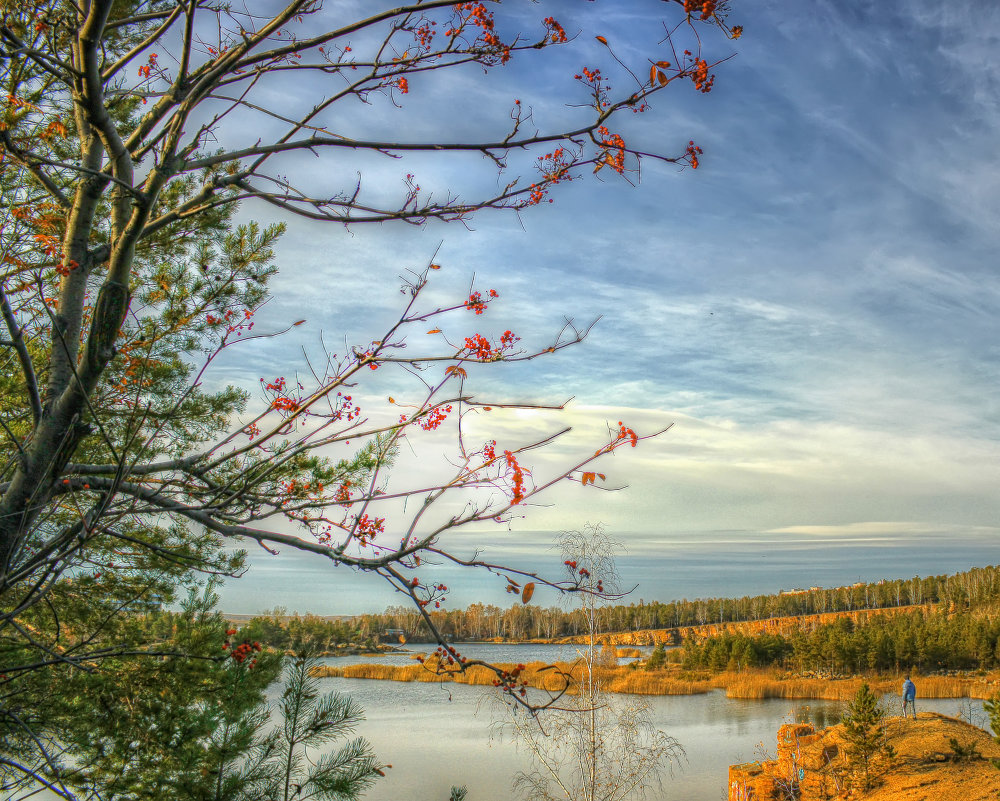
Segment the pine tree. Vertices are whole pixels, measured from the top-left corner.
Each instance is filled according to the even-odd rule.
[[[855,775],[860,778],[863,788],[870,789],[874,784],[876,779],[891,763],[896,753],[887,740],[886,725],[886,712],[881,706],[878,698],[867,683],[863,683],[850,703],[842,720],[848,755],[855,766]]]

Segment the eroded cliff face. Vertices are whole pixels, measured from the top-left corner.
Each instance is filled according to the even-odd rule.
[[[890,718],[887,723],[887,741],[895,753],[891,761],[876,766],[873,772],[875,786],[865,791],[859,777],[859,766],[848,757],[841,725],[817,731],[810,725],[794,724],[782,726],[778,732],[776,758],[731,766],[729,773],[729,801],[832,801],[836,799],[855,799],[859,801],[996,801],[1000,795],[1000,772],[990,760],[1000,758],[1000,748],[988,733],[963,721],[934,713],[918,713],[918,719]],[[957,754],[952,739],[966,755]]]
[[[843,618],[849,618],[857,623],[877,615],[890,616],[918,611],[928,612],[929,606],[906,606],[875,609],[868,609],[771,618],[749,621],[713,623],[672,628],[655,629],[597,634],[593,637],[597,644],[628,645],[655,645],[662,642],[668,645],[680,644],[682,640],[692,638],[697,642],[709,637],[718,636],[728,632],[755,635],[764,633],[773,634],[788,634],[803,630],[810,630]],[[553,639],[534,639],[529,642],[573,644],[587,644],[591,635],[577,635]]]

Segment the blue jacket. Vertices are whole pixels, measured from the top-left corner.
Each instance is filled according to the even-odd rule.
[[[903,685],[903,697],[907,699],[915,698],[916,693],[916,689],[914,684],[911,680],[907,679]]]

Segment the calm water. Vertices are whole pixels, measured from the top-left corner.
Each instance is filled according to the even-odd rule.
[[[474,642],[457,644],[456,647],[460,654],[470,659],[480,659],[493,663],[527,663],[539,661],[549,663],[558,661],[571,662],[578,658],[582,646],[542,644],[515,644]],[[425,654],[435,651],[436,645],[425,643],[412,643],[405,646],[403,652],[379,654],[368,656],[350,656],[325,658],[321,660],[324,664],[343,665],[365,663],[373,663],[399,665],[412,663],[416,655]],[[652,651],[651,647],[642,646],[637,649],[647,657]],[[619,661],[624,664],[634,660],[622,657]]]
[[[371,801],[446,801],[452,784],[468,785],[470,801],[505,801],[511,797],[511,778],[516,771],[528,767],[528,757],[496,732],[488,688],[450,684],[405,683],[323,678],[322,689],[349,693],[365,708],[367,718],[358,733],[370,740],[380,758],[394,767],[365,797]],[[838,721],[841,708],[836,702],[775,700],[749,701],[727,699],[721,691],[699,696],[646,697],[652,708],[653,724],[678,740],[687,752],[687,758],[673,766],[673,776],[665,775],[662,788],[648,796],[657,801],[718,801],[725,798],[728,765],[757,758],[760,743],[773,755],[777,728],[783,723],[803,718],[823,727]],[[919,701],[918,711],[931,710],[953,715],[962,713],[962,701],[952,699]],[[973,701],[969,709],[975,722],[986,721],[981,702]]]

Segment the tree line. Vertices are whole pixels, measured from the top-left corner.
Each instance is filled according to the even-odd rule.
[[[927,613],[918,611],[893,616],[879,615],[857,622],[847,617],[786,635],[776,634],[749,635],[729,632],[700,641],[688,640],[684,643],[682,664],[688,669],[736,670],[754,667],[778,666],[791,669],[823,671],[839,674],[851,674],[869,671],[1000,669],[1000,617],[989,618],[967,611],[949,614],[943,608]]]
[[[919,604],[941,606],[950,611],[975,608],[1000,602],[1000,566],[987,566],[954,574],[860,583],[847,587],[736,597],[609,605],[599,608],[595,615],[595,631],[605,633],[671,628],[712,623],[742,622],[789,616],[872,609],[886,609]],[[427,612],[437,629],[452,640],[522,639],[551,639],[588,633],[589,624],[580,610],[516,603],[507,608],[491,604],[475,603],[460,609],[443,609]],[[400,605],[387,608],[383,613],[333,620],[312,615],[288,617],[285,610],[275,610],[253,620],[259,638],[276,647],[295,650],[296,643],[312,640],[326,650],[340,643],[376,641],[390,631],[400,633],[408,640],[420,641],[430,636],[422,615],[412,608]]]

